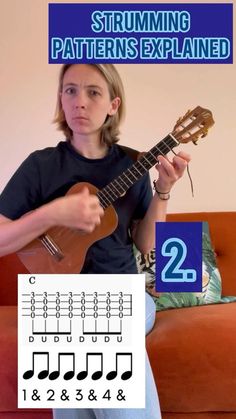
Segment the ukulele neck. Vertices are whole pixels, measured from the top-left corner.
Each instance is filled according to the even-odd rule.
[[[179,143],[172,134],[169,134],[160,142],[156,145],[120,175],[112,181],[97,193],[101,205],[104,209],[106,208],[119,198],[126,193],[126,191],[148,171],[157,163],[157,159],[158,155],[165,155],[175,147],[179,145]]]

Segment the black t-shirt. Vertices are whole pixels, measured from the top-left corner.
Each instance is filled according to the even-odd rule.
[[[58,197],[65,195],[71,186],[78,182],[88,182],[100,189],[104,187],[111,181],[117,177],[125,170],[133,164],[133,160],[117,145],[111,146],[107,155],[100,159],[88,159],[76,152],[69,142],[62,141],[55,147],[51,147],[33,152],[20,166],[8,183],[0,196],[0,213],[13,220],[17,219],[26,213]],[[118,215],[118,227],[111,235],[94,243],[88,251],[82,273],[136,273],[137,269],[133,254],[132,241],[129,233],[129,229],[132,221],[142,219],[146,212],[152,197],[152,193],[149,175],[146,174],[132,186],[123,197],[118,198],[113,205]]]

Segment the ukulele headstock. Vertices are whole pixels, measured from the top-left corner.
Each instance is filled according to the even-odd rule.
[[[178,119],[171,134],[181,143],[187,143],[191,141],[196,145],[197,140],[206,136],[208,132],[209,128],[211,128],[214,124],[214,120],[211,111],[198,106],[193,110],[188,110],[186,114]]]

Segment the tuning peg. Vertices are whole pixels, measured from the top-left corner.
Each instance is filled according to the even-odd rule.
[[[183,117],[179,117],[177,121],[176,120],[176,125],[177,125],[181,122],[182,118]]]
[[[183,122],[187,119],[192,112],[190,109],[184,114],[184,116],[179,117],[175,125],[174,129],[177,127]]]
[[[203,138],[207,136],[208,131],[206,128],[205,132],[204,130],[202,134],[201,133],[201,138]]]
[[[187,117],[191,114],[192,111],[189,109],[185,114],[183,118],[183,119]]]

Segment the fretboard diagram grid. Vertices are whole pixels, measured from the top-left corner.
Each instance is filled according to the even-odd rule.
[[[22,294],[22,303],[23,317],[30,318],[32,326],[32,335],[72,335],[72,327],[75,327],[77,331],[81,328],[81,335],[121,335],[123,318],[132,315],[132,294],[126,294],[122,292],[116,293],[106,292],[108,293],[84,293],[86,292],[76,293],[71,292],[65,293],[49,293],[45,291],[42,293],[36,293],[33,291],[29,293]]]

